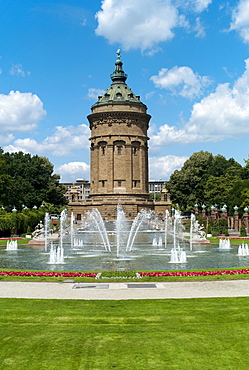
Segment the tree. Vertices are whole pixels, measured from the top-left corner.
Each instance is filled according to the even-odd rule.
[[[194,207],[195,202],[200,205],[204,203],[210,206],[215,203],[219,204],[226,203],[233,185],[243,177],[243,167],[232,158],[228,160],[223,156],[219,155],[215,156],[208,152],[200,151],[201,152],[194,153],[184,164],[181,170],[176,170],[171,176],[167,187],[171,194],[171,199],[174,204],[178,204],[181,210],[184,211]]]
[[[171,176],[168,184],[168,188],[171,195],[171,199],[173,203],[178,204],[181,210],[186,210],[188,206],[192,206],[196,203],[202,203],[204,198],[203,196],[205,183],[204,176],[212,162],[213,158],[212,154],[208,152],[200,151],[201,152],[194,153],[184,164],[181,170],[176,170]]]
[[[24,205],[29,208],[38,207],[44,202],[51,203],[55,205],[64,205],[68,202],[64,196],[66,188],[59,183],[59,176],[53,174],[53,166],[48,159],[44,157],[34,156],[20,152],[16,153],[4,153],[0,152],[0,204],[10,211],[15,206],[18,211],[22,209]]]

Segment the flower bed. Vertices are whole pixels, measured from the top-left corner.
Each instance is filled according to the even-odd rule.
[[[0,271],[0,276],[24,276],[30,277],[28,276],[35,277],[33,276],[42,277],[71,277],[69,278],[78,277],[96,277],[97,273],[92,273],[74,272],[76,273],[70,272],[38,272],[20,271]]]
[[[248,241],[249,237],[232,237],[226,236],[228,237],[224,236],[217,236],[217,239],[235,239],[236,241],[236,239],[240,240],[247,239]]]
[[[237,269],[235,270],[199,271],[184,271],[162,272],[158,271],[152,272],[142,272],[136,273],[136,278],[140,277],[171,277],[198,276],[213,276],[230,275],[234,275],[249,274],[249,269]],[[34,277],[64,277],[68,278],[81,277],[89,277],[96,278],[97,273],[76,272],[55,272],[23,271],[0,271],[0,276],[11,276]]]
[[[166,272],[139,272],[140,277],[154,277],[173,276],[175,277],[180,276],[205,276],[226,275],[232,275],[249,274],[249,269],[241,269],[237,270],[231,270],[211,271],[188,271]]]

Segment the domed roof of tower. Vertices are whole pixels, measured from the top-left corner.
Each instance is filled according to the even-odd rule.
[[[114,72],[110,75],[112,82],[111,86],[107,89],[104,95],[98,97],[98,101],[92,106],[92,108],[96,106],[110,104],[133,104],[137,105],[138,104],[146,107],[140,100],[140,96],[135,95],[130,88],[126,85],[126,80],[128,76],[123,69],[123,64],[120,56],[121,52],[119,48],[117,51],[117,59],[115,63],[115,68]]]

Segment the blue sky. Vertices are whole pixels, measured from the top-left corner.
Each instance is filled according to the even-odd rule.
[[[113,71],[117,49],[121,47],[123,67],[128,76],[127,84],[148,108],[151,117],[149,133],[150,180],[168,180],[170,175],[175,169],[179,169],[187,158],[197,151],[203,150],[233,158],[243,165],[249,153],[249,0],[229,1],[199,0],[69,0],[60,1],[26,0],[1,0],[0,5],[0,146],[6,152],[21,151],[48,157],[63,182],[74,181],[78,178],[89,179],[89,131],[87,117],[97,99],[111,84],[110,75]]]

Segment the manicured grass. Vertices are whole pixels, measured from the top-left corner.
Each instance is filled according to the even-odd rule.
[[[235,239],[230,238],[230,244],[233,245],[239,245],[243,243],[245,244],[249,244],[249,239],[237,238],[233,238]],[[221,237],[217,238],[219,237],[207,237],[207,238],[210,242],[212,244],[219,244],[219,239],[220,241]],[[229,237],[224,237],[224,239],[226,239]]]
[[[210,298],[206,299],[146,300],[111,301],[46,300],[6,299],[0,299],[0,339],[1,343],[0,358],[0,369],[73,369],[140,369],[230,369],[243,370],[249,367],[249,355],[248,351],[249,341],[248,333],[249,329],[249,298]]]
[[[26,238],[20,238],[22,239],[17,239],[18,245],[24,245],[28,244],[28,242],[32,239]],[[16,238],[11,238],[7,239],[0,239],[0,245],[4,245],[5,246],[7,245],[7,241],[10,240],[16,240]]]

